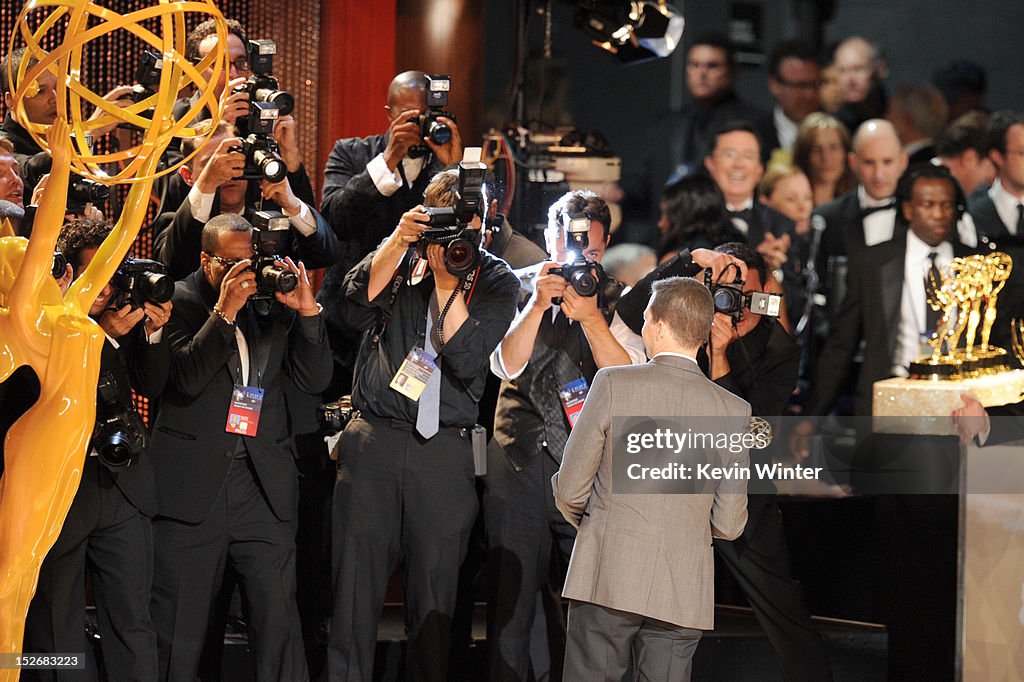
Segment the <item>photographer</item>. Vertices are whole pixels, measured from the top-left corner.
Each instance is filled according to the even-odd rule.
[[[768,484],[752,482],[748,497],[748,521],[741,537],[732,541],[714,539],[715,550],[741,587],[773,649],[785,679],[814,681],[831,679],[830,667],[820,639],[803,604],[799,583],[793,580],[781,513],[776,503],[775,489]],[[776,424],[796,386],[800,357],[800,348],[775,318],[752,312],[749,306],[731,315],[717,310],[707,346],[698,356],[699,365],[714,382],[750,403],[753,414]],[[762,291],[769,273],[764,257],[746,243],[728,243],[714,250],[745,262],[747,269],[745,277],[738,277],[730,270],[712,281],[723,285],[742,280],[744,295]],[[769,463],[768,450],[751,450],[751,462]]]
[[[149,611],[153,558],[153,539],[150,518],[157,510],[157,498],[151,461],[145,448],[146,430],[132,403],[132,390],[153,397],[162,393],[170,367],[169,349],[163,329],[171,313],[171,303],[143,302],[141,306],[123,301],[122,292],[108,283],[96,298],[90,312],[107,336],[102,349],[97,404],[97,429],[83,467],[81,481],[61,532],[42,564],[38,586],[26,620],[25,650],[44,653],[89,652],[85,613],[85,573],[88,568],[95,597],[104,665],[109,680],[157,680],[156,635]],[[57,244],[78,277],[86,269],[112,228],[108,222],[88,219],[66,223]],[[57,679],[56,672],[26,671],[22,679]],[[88,662],[89,679],[97,679],[95,663]],[[117,447],[122,434],[124,447]]]
[[[42,150],[25,127],[14,118],[12,109],[17,83],[9,83],[9,73],[16,76],[26,55],[26,48],[15,48],[0,64],[0,89],[3,93],[7,114],[0,126],[0,136],[9,139],[14,145],[15,157],[19,162],[24,183],[24,202],[29,202],[36,185],[43,175],[50,172],[52,161],[50,155]],[[56,77],[49,71],[45,71],[35,80],[39,90],[35,95],[24,97],[22,103],[26,116],[32,124],[51,125],[57,117]],[[131,105],[131,86],[121,85],[112,89],[102,98],[123,107]],[[116,125],[112,123],[106,126],[89,130],[93,140],[114,130]],[[88,121],[94,120],[104,114],[103,109],[97,107]],[[33,57],[29,57],[26,73],[39,62]]]
[[[490,680],[526,680],[531,669],[530,636],[538,593],[550,588],[557,595],[558,584],[549,585],[552,548],[558,553],[555,562],[563,580],[576,532],[555,508],[550,479],[558,467],[571,425],[598,368],[646,361],[642,341],[618,320],[612,321],[622,284],[604,276],[600,266],[609,238],[610,214],[606,203],[590,191],[571,191],[550,207],[545,238],[550,261],[517,272],[522,281],[522,309],[491,358],[491,370],[502,380],[495,417],[494,436],[488,448],[485,505],[491,579],[488,630]],[[597,286],[592,295],[581,294],[556,268],[578,262]],[[560,400],[560,394],[578,386],[571,398]],[[556,652],[564,646],[564,634],[552,648]]]
[[[341,436],[333,515],[335,601],[328,650],[328,671],[330,680],[364,680],[372,676],[377,626],[389,577],[398,562],[403,561],[409,641],[406,666],[413,678],[445,681],[458,575],[477,509],[471,436],[486,378],[488,358],[513,320],[519,283],[503,261],[480,249],[478,265],[459,277],[450,272],[454,246],[423,240],[415,250],[427,257],[412,258],[412,250],[441,209],[418,206],[405,213],[391,235],[346,276],[345,323],[364,332],[357,362],[352,401],[358,412]],[[485,206],[481,190],[483,165],[462,163],[457,190],[435,192],[439,178],[428,186],[424,202],[431,207],[454,206],[459,235],[479,235],[481,216]],[[426,358],[437,354],[436,365]]]
[[[205,224],[214,216],[222,214],[242,215],[249,221],[253,221],[254,207],[245,202],[251,180],[239,179],[246,165],[246,156],[238,150],[242,142],[230,124],[221,122],[210,139],[188,138],[182,141],[182,154],[189,155],[200,142],[202,146],[189,163],[179,169],[179,174],[190,189],[186,199],[172,216],[165,215],[158,218],[158,223],[166,223],[169,219],[170,224],[155,236],[154,248],[158,258],[168,265],[170,274],[177,280],[186,277],[200,257],[201,235]],[[277,182],[259,180],[261,196],[274,202],[288,218],[293,237],[293,245],[299,257],[310,268],[325,267],[335,262],[339,256],[337,239],[318,212],[295,194],[289,181],[287,177]]]
[[[155,552],[153,619],[158,632],[160,679],[195,679],[205,636],[211,602],[219,589],[228,560],[242,578],[249,604],[249,631],[259,680],[302,680],[308,677],[295,597],[295,521],[299,480],[288,425],[283,386],[286,375],[303,392],[321,392],[330,377],[330,353],[320,310],[313,297],[304,266],[285,259],[276,265],[277,277],[268,279],[265,265],[252,269],[255,253],[252,227],[242,216],[223,214],[211,218],[203,228],[199,269],[175,286],[175,313],[167,327],[172,359],[170,380],[157,412],[151,450],[161,502],[160,515],[154,520]],[[287,280],[295,287],[288,292],[280,285]],[[261,299],[259,308],[249,302],[255,295]]]

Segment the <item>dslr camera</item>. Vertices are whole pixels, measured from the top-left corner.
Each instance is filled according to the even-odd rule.
[[[548,274],[560,276],[565,279],[577,294],[583,297],[591,297],[599,294],[604,276],[604,270],[599,263],[585,258],[583,254],[589,244],[589,234],[592,218],[587,212],[571,214],[566,221],[566,249],[574,255],[570,263],[549,270]],[[561,305],[562,297],[552,297],[552,304]]]
[[[287,169],[279,154],[279,146],[272,136],[275,123],[279,117],[290,114],[294,108],[294,97],[289,93],[278,89],[278,80],[269,73],[273,67],[273,58],[277,51],[277,44],[272,40],[249,40],[247,47],[247,58],[251,72],[246,84],[236,88],[234,92],[247,92],[249,96],[249,115],[236,121],[240,134],[244,139],[241,145],[233,151],[244,153],[246,161],[241,179],[280,182],[287,173]]]
[[[294,272],[277,264],[290,250],[291,235],[288,217],[279,211],[262,210],[255,213],[253,217],[253,244],[256,254],[249,268],[256,274],[256,292],[250,300],[273,300],[275,293],[289,293],[298,287],[298,278]]]
[[[111,279],[111,286],[118,290],[116,308],[129,303],[133,309],[142,307],[145,302],[160,305],[170,300],[174,291],[174,282],[167,273],[167,266],[154,260],[126,257]]]
[[[430,207],[425,210],[429,216],[428,227],[420,235],[415,249],[420,258],[426,259],[426,248],[428,244],[441,244],[444,248],[444,261],[446,269],[450,274],[461,279],[473,272],[480,263],[480,250],[484,230],[470,226],[473,217],[479,215],[485,221],[488,208],[485,184],[486,165],[480,162],[481,147],[465,149],[464,157],[459,166],[459,176],[455,207]]]
[[[450,126],[438,120],[441,116],[454,121],[455,116],[446,111],[450,89],[450,79],[448,75],[426,75],[427,86],[426,93],[427,112],[419,115],[417,120],[420,128],[420,136],[430,139],[434,144],[441,145],[448,143],[452,138],[453,133]],[[408,156],[412,158],[424,157],[431,153],[431,149],[425,145],[417,145],[409,149]]]
[[[743,293],[744,282],[738,279],[730,283],[716,283],[712,281],[711,269],[705,270],[704,284],[711,292],[716,313],[723,313],[732,317],[735,322],[739,320],[744,309],[749,309],[752,313],[774,317],[780,317],[782,296],[777,294],[770,294],[762,292]]]
[[[354,415],[354,411],[351,401],[351,396],[342,396],[336,401],[323,404],[317,407],[316,417],[320,428],[326,433],[332,435],[342,432]]]
[[[109,199],[110,191],[107,186],[72,173],[70,177],[68,187],[66,209],[67,213],[80,215],[84,212],[86,203],[90,203],[96,206],[101,206]]]
[[[131,464],[148,446],[148,434],[142,419],[131,400],[122,398],[122,392],[114,374],[108,371],[100,375],[97,391],[97,418],[91,444],[98,454],[101,462],[111,470],[120,470]]]

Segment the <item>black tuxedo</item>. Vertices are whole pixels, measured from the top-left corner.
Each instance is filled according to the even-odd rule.
[[[173,279],[180,280],[196,270],[200,263],[201,235],[205,225],[193,217],[190,203],[186,198],[180,205],[175,213],[159,215],[154,223],[154,252],[157,258],[168,266],[168,272]],[[292,248],[300,260],[310,269],[330,266],[341,258],[341,245],[323,218],[313,207],[311,202],[306,205],[316,219],[317,231],[306,237],[292,227]],[[219,215],[219,199],[215,199],[210,217]],[[243,216],[251,222],[254,210],[247,206]]]
[[[874,382],[891,377],[901,323],[901,309],[906,253],[906,235],[900,238],[876,245],[850,255],[847,292],[820,358],[817,381],[812,387],[805,410],[810,416],[827,414],[838,394],[862,340],[865,342],[864,359],[856,387],[856,415],[870,416],[872,412],[872,387]],[[954,257],[969,255],[974,251],[953,240]]]
[[[283,391],[286,377],[304,392],[319,393],[330,379],[330,353],[321,316],[303,318],[275,303],[267,316],[257,316],[249,306],[237,316],[249,353],[249,385],[265,389],[256,436],[239,436],[225,431],[233,388],[241,374],[234,327],[211,312],[218,295],[199,270],[176,284],[173,313],[167,327],[172,359],[171,377],[157,413],[151,448],[160,499],[160,515],[154,522],[156,544],[152,616],[157,629],[161,679],[195,680],[213,597],[219,589],[228,560],[242,577],[248,598],[251,633],[259,680],[306,679],[307,673],[295,595],[295,522],[299,480]]]
[[[987,191],[973,193],[968,202],[969,212],[974,220],[978,233],[981,250],[1001,251],[1007,253],[1013,260],[1014,266],[998,300],[997,310],[998,316],[992,328],[990,343],[1003,349],[1010,350],[1012,345],[1011,326],[1013,318],[1024,318],[1024,297],[1015,294],[1024,288],[1024,267],[1020,267],[1024,262],[1024,234],[1013,235],[998,213],[994,203]],[[1013,359],[1014,355],[1010,352],[1009,357]]]
[[[746,238],[747,243],[756,248],[764,239],[769,232],[778,238],[789,233],[791,239],[795,240],[795,226],[793,221],[774,209],[755,199],[751,209],[750,219],[746,220],[748,227]]]
[[[117,679],[157,679],[157,639],[149,608],[152,584],[153,542],[149,517],[156,513],[156,493],[149,455],[144,452],[125,468],[113,472],[92,455],[86,456],[81,481],[59,536],[43,562],[36,591],[26,619],[26,650],[44,653],[89,652],[85,628],[85,572],[88,564],[102,636],[100,642],[107,670]],[[155,345],[144,342],[141,325],[118,340],[119,349],[106,339],[101,354],[101,373],[110,373],[117,384],[119,402],[130,405],[132,386],[143,395],[153,397],[162,391],[169,372],[170,356],[165,338]],[[58,679],[54,673],[40,672],[30,679]]]

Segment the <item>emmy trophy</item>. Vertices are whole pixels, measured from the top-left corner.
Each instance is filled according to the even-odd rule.
[[[188,126],[202,107],[214,113],[207,137],[215,130],[221,111],[213,87],[227,72],[227,28],[221,13],[210,0],[173,1],[153,0],[152,5],[125,15],[91,0],[27,0],[7,46],[8,52],[23,46],[26,51],[18,69],[4,74],[11,86],[11,113],[52,158],[52,168],[29,240],[11,235],[5,228],[0,239],[0,382],[26,364],[40,379],[40,399],[9,429],[5,445],[6,468],[0,482],[0,663],[21,651],[25,619],[43,559],[57,539],[78,487],[95,418],[97,382],[104,334],[87,312],[132,245],[146,214],[155,177],[175,171],[180,164],[158,171],[159,158],[174,137],[196,137],[198,132]],[[54,249],[63,222],[71,171],[102,184],[131,184],[119,222],[81,275],[63,295],[50,274]],[[151,96],[122,108],[89,89],[81,80],[83,53],[91,41],[116,31],[127,31],[163,57],[160,85]],[[218,45],[196,65],[185,59],[186,16],[196,15],[216,21]],[[138,145],[114,153],[93,154],[89,145],[92,131],[120,123],[128,123],[142,133]],[[35,124],[25,115],[24,100],[39,92],[39,78],[47,72],[56,79],[57,117],[52,125]],[[172,115],[173,105],[185,86],[195,86],[198,95],[187,113],[176,121]],[[18,668],[0,664],[0,682],[18,680]],[[119,164],[120,171],[110,176],[100,173],[100,164]],[[86,119],[82,109],[86,102],[103,112]],[[42,44],[55,44],[53,51],[42,50]]]

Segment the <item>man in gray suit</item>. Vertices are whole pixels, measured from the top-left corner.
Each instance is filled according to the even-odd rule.
[[[653,283],[653,295],[644,315],[643,340],[653,360],[645,365],[600,369],[567,444],[559,471],[551,479],[557,507],[578,532],[563,593],[570,601],[564,676],[565,681],[621,680],[632,658],[640,679],[689,680],[692,656],[703,630],[713,628],[713,574],[712,537],[734,540],[742,533],[747,518],[745,478],[696,481],[699,492],[669,495],[660,480],[635,493],[620,492],[635,466],[612,458],[628,456],[620,444],[631,440],[616,432],[623,417],[672,418],[677,431],[686,431],[688,419],[730,434],[746,433],[751,411],[749,404],[705,378],[694,360],[712,325],[714,310],[710,291],[693,279],[674,277]],[[746,447],[718,448],[683,450],[676,461],[695,473],[698,455],[722,470],[750,470]],[[613,490],[612,475],[620,477],[619,490]]]

